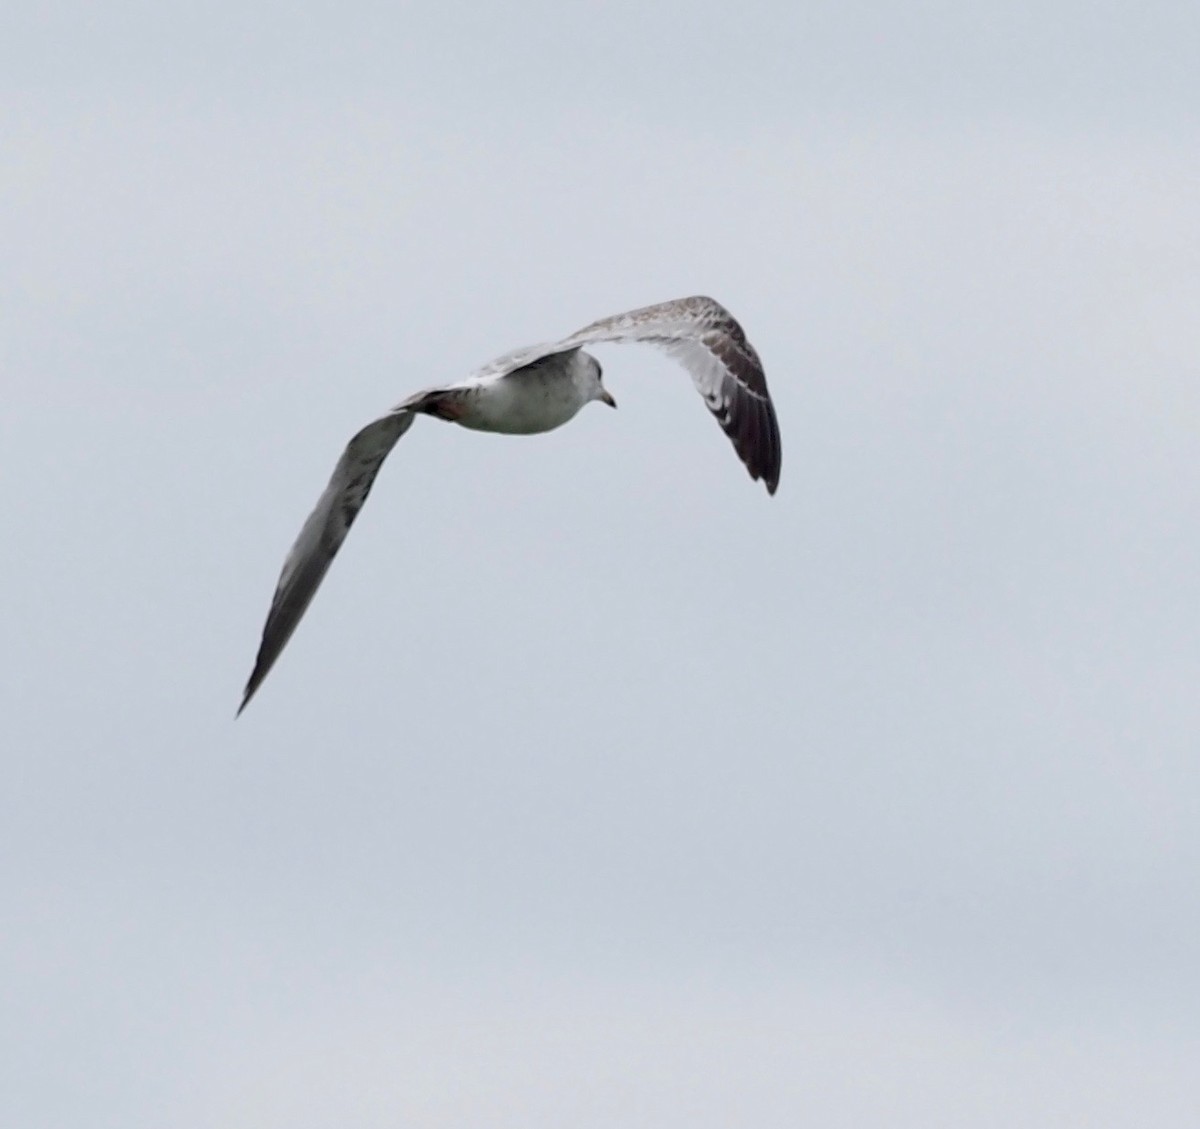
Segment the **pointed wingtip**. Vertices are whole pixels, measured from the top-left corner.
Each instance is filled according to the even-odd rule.
[[[763,483],[767,490],[769,495],[774,496],[778,488],[781,475],[781,466],[777,460],[774,465],[768,468],[762,477]]]
[[[780,467],[777,465],[773,467],[769,466],[747,467],[751,477],[756,481],[761,481],[770,496],[774,495],[777,491],[780,479]]]
[[[243,694],[242,700],[235,714],[235,721],[239,718],[255,694],[263,678],[258,677],[259,671],[257,667],[255,671],[246,685]]]

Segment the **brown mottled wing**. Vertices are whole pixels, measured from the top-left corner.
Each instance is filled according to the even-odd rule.
[[[337,464],[332,477],[286,558],[271,604],[254,667],[238,711],[240,715],[266,677],[300,621],[366,499],[385,458],[416,417],[413,412],[401,406],[361,429],[351,440]]]
[[[781,444],[779,428],[760,359],[738,322],[722,305],[708,297],[696,296],[645,307],[597,321],[560,342],[558,348],[606,342],[641,342],[659,347],[682,363],[753,478],[762,480],[771,494],[777,489],[781,466]]]

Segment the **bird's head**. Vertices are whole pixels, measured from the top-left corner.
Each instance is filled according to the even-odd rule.
[[[602,402],[613,408],[617,406],[616,401],[603,385],[602,380],[602,368],[598,361],[588,354],[582,354],[585,361],[587,376],[587,382],[586,386],[590,399]]]

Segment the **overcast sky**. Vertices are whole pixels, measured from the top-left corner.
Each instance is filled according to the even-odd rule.
[[[432,1127],[1193,1127],[1200,1102],[1200,468],[1200,10],[1193,4],[514,4],[36,4],[17,1],[0,16],[0,852],[0,1122],[85,1129]],[[763,356],[784,434],[783,478],[774,499],[748,478],[681,370],[645,348],[596,348],[620,411],[590,408],[558,433],[514,440],[421,421],[398,446],[309,614],[251,707],[232,721],[282,559],[351,433],[410,392],[618,310],[699,291],[730,306]]]

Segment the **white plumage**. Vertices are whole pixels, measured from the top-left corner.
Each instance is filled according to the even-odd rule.
[[[634,310],[597,321],[559,341],[520,349],[492,361],[461,382],[417,393],[359,431],[351,440],[285,561],[267,618],[255,666],[245,689],[239,715],[266,677],[305,612],[366,498],[384,459],[419,414],[432,415],[475,430],[512,434],[535,434],[562,426],[592,399],[616,406],[602,383],[600,364],[582,349],[583,345],[612,342],[640,342],[658,346],[682,363],[753,478],[762,479],[771,494],[777,487],[782,462],[779,429],[761,363],[739,324],[725,308],[709,297],[689,297]]]

